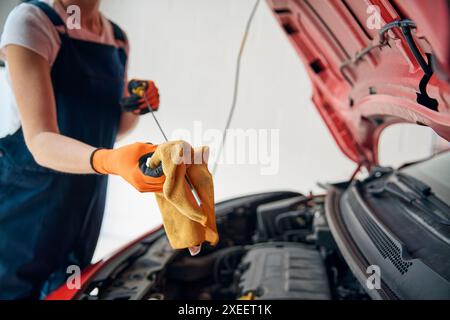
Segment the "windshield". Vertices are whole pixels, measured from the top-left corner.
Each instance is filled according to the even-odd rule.
[[[409,175],[417,179],[430,186],[437,197],[448,205],[450,205],[450,151],[448,151],[436,156],[429,160],[411,165],[400,170],[400,171]]]

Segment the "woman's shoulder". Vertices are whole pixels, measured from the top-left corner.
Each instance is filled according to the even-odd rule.
[[[6,20],[0,42],[0,49],[12,44],[22,46],[34,51],[44,57],[51,63],[54,57],[55,51],[57,52],[59,43],[58,34],[53,24],[43,11],[35,5],[28,3],[22,3],[15,7],[9,14]]]
[[[124,29],[122,28],[116,23],[112,20],[106,17],[102,14],[103,24],[107,26],[106,30],[107,38],[109,38],[109,42],[112,42],[109,44],[113,44],[119,47],[125,48],[124,49],[128,56],[129,50],[129,46],[128,37]]]
[[[38,24],[47,23],[45,22],[51,23],[50,22],[45,14],[41,9],[34,5],[29,3],[21,3],[12,10],[8,16],[5,25],[5,29],[8,24],[18,25],[22,24],[28,26]]]

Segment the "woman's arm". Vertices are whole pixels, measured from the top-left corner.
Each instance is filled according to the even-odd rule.
[[[89,174],[94,172],[90,164],[90,157],[95,148],[74,139],[61,135],[57,124],[56,107],[50,73],[50,65],[44,58],[30,50],[16,45],[8,45],[5,50],[13,91],[17,102],[26,143],[36,162],[42,166],[66,173],[81,174]]]
[[[118,141],[125,137],[129,132],[135,128],[137,124],[139,119],[139,115],[134,114],[130,112],[123,112],[121,116],[120,124],[118,133],[116,141]]]

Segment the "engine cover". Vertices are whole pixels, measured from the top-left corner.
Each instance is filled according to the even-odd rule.
[[[239,280],[239,288],[241,296],[252,292],[256,299],[269,300],[281,299],[326,300],[331,299],[329,284],[327,275],[323,261],[318,251],[310,247],[297,244],[281,243],[263,243],[255,246],[247,252],[242,261],[239,269],[243,273]]]

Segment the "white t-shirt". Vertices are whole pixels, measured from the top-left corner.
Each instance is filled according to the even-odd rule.
[[[5,97],[1,97],[0,114],[0,138],[15,133],[20,127],[20,119],[16,102],[10,87],[10,79],[8,69],[8,63],[5,56],[5,47],[12,44],[22,46],[37,53],[46,59],[49,63],[52,66],[58,54],[61,43],[60,37],[56,28],[43,11],[39,8],[31,4],[23,3],[14,8],[9,15],[6,21],[0,42],[0,56],[6,63],[6,81],[8,85],[7,93]],[[68,34],[71,38],[89,41],[116,46],[121,46],[114,38],[114,32],[111,24],[102,14],[102,22],[104,27],[101,35],[96,34],[91,32],[85,28],[77,29],[68,29]],[[68,14],[58,1],[50,0],[40,0],[52,6],[62,19],[67,22]],[[127,45],[125,49],[128,55],[129,49]]]

